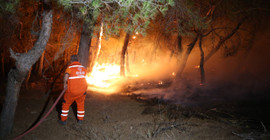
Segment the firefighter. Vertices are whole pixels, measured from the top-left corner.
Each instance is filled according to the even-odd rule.
[[[84,105],[86,93],[87,86],[86,77],[86,72],[87,72],[84,66],[81,65],[78,61],[78,56],[76,55],[72,55],[71,58],[71,63],[66,70],[64,76],[64,88],[68,88],[67,89],[64,95],[64,100],[62,104],[62,108],[59,123],[62,125],[66,125],[67,123],[68,114],[70,105],[75,101],[77,105],[77,123],[81,125],[85,114]]]

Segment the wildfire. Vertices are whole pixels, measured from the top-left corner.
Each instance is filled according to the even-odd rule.
[[[119,75],[120,71],[119,66],[115,64],[101,64],[103,65],[96,64],[96,66],[94,67],[92,72],[91,75],[87,76],[87,80],[88,84],[93,85],[99,87],[106,88],[112,85],[113,80],[119,79],[120,77]]]
[[[158,84],[161,85],[163,84],[163,81],[159,81]]]
[[[90,75],[87,76],[86,79],[89,85],[89,88],[92,90],[102,92],[113,92],[116,90],[115,85],[117,83],[121,80],[120,74],[119,76],[120,70],[119,65],[113,64],[101,64],[101,65],[97,63],[93,69]]]
[[[103,21],[101,24],[100,30],[100,34],[98,42],[99,40],[98,45],[99,43],[98,48],[97,56],[99,56],[101,47],[101,42],[103,34]]]
[[[200,65],[197,65],[193,67],[199,69],[200,67]]]
[[[86,77],[86,79],[90,89],[96,91],[110,93],[108,92],[113,92],[116,90],[115,87],[111,86],[118,82],[121,78],[119,74],[120,72],[120,66],[112,63],[113,64],[108,64],[102,63],[104,64],[99,64],[96,59],[94,59],[94,66],[91,73]],[[103,23],[101,23],[100,34],[98,41],[98,47],[97,56],[96,58],[98,58],[99,54],[100,54],[102,38],[103,34]]]
[[[128,74],[126,78],[120,76],[120,66],[116,64],[112,64],[106,63],[101,64],[101,65],[97,63],[90,74],[86,77],[87,82],[89,86],[88,87],[90,90],[108,94],[116,92],[121,88],[121,84],[125,83],[126,82],[128,78],[133,77],[135,78],[140,76],[137,74]]]

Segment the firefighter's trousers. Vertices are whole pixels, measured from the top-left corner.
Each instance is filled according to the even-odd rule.
[[[67,92],[64,96],[64,100],[62,106],[61,120],[63,121],[67,120],[69,109],[72,103],[75,101],[77,105],[77,119],[79,120],[83,120],[85,112],[84,108],[85,98],[86,95],[84,94],[80,96],[70,96],[73,95]]]

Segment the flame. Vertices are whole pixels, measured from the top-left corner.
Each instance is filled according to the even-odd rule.
[[[193,67],[199,69],[200,67],[200,65],[197,65]]]
[[[109,64],[105,63],[101,64],[101,65],[97,63],[94,67],[91,73],[86,78],[87,82],[90,86],[90,89],[97,91],[98,88],[102,89],[107,89],[108,92],[108,88],[109,88],[114,84],[118,82],[121,78],[119,74],[120,72],[120,66],[115,64]]]
[[[120,74],[120,66],[115,64],[106,64],[108,63],[99,64],[95,58],[94,60],[94,66],[92,72],[88,74],[86,78],[87,82],[89,85],[90,90],[101,92],[105,92],[108,93],[113,92],[117,89],[114,87],[112,87],[112,85],[119,81],[121,78],[119,74]],[[98,49],[96,57],[97,59],[99,55],[100,54],[102,38],[103,34],[103,23],[101,23],[100,31],[100,35],[98,41]]]
[[[99,56],[101,47],[101,43],[103,34],[103,21],[101,24],[100,30],[99,43],[98,41],[99,46],[98,44],[98,49],[97,56]]]
[[[100,55],[102,44],[101,46],[102,41],[103,31],[103,23],[101,23],[100,35],[98,39],[97,44],[98,49],[94,59],[92,59],[94,64],[90,66],[92,66],[91,73],[88,73],[86,79],[89,86],[88,87],[89,90],[94,91],[105,94],[109,94],[118,92],[124,87],[130,83],[135,81],[136,82],[146,77],[148,78],[152,78],[156,83],[156,70],[159,70],[160,67],[164,68],[164,66],[160,64],[148,62],[148,59],[143,57],[138,57],[137,60],[130,64],[131,71],[127,72],[126,78],[121,76],[120,75],[120,66],[117,61],[113,61],[112,63],[101,63],[103,62],[107,62],[109,61],[106,61],[107,58],[103,61],[102,60],[99,55]],[[176,74],[175,72],[171,73],[173,71],[166,71],[166,76],[170,75],[175,76]],[[163,85],[164,81],[159,80],[156,84]],[[159,75],[165,75],[165,71]],[[132,36],[135,37],[137,36]],[[166,63],[167,65],[167,60]]]
[[[93,85],[99,87],[106,88],[112,85],[111,81],[114,79],[120,78],[119,73],[120,73],[120,69],[119,65],[111,64],[101,64],[103,65],[96,64],[96,66],[94,67],[92,72],[91,75],[87,76],[86,81],[87,79],[88,84]]]
[[[101,64],[97,63],[94,67],[90,75],[90,72],[86,77],[87,82],[89,86],[88,87],[89,90],[96,91],[102,93],[109,94],[114,93],[120,90],[123,83],[127,82],[129,78],[133,77],[136,78],[140,76],[137,74],[128,74],[126,78],[121,76],[120,75],[120,65],[116,64],[112,64],[106,63]]]

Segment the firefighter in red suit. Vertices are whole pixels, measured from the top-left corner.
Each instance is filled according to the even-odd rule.
[[[59,123],[63,125],[65,125],[68,123],[66,122],[68,115],[69,109],[71,104],[75,101],[77,105],[77,116],[78,124],[81,124],[85,114],[84,105],[87,87],[86,77],[86,73],[87,71],[84,66],[81,65],[78,61],[78,56],[76,55],[72,55],[71,58],[71,63],[66,70],[64,76],[64,88],[68,88],[67,89],[64,95],[64,100],[62,105],[61,116],[61,120],[59,120]]]

